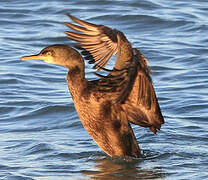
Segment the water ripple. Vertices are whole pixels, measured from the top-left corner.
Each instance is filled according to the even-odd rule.
[[[131,1],[118,0],[112,1],[94,1],[90,0],[82,1],[51,0],[35,1],[24,1],[19,2],[2,0],[0,10],[1,14],[0,19],[1,28],[0,37],[1,42],[0,51],[0,87],[0,112],[1,154],[0,177],[4,179],[84,179],[139,179],[194,179],[204,179],[208,178],[207,167],[207,141],[208,115],[207,111],[208,105],[207,89],[208,79],[207,71],[208,67],[207,54],[208,46],[207,3],[201,0],[197,1],[166,1],[162,0],[156,1],[151,0]],[[67,12],[86,20],[99,24],[104,24],[123,31],[134,47],[139,48],[148,59],[153,72],[152,77],[160,105],[166,122],[157,135],[151,134],[147,128],[133,126],[135,134],[143,151],[143,157],[132,161],[116,158],[110,158],[103,153],[92,140],[83,127],[75,111],[72,98],[67,88],[66,77],[67,69],[37,61],[23,62],[19,60],[22,55],[36,54],[44,47],[51,44],[73,44],[70,40],[66,38],[64,31],[68,29],[62,23],[70,20],[65,14]],[[91,66],[86,64],[86,74],[90,80],[95,78],[92,73]],[[112,67],[113,63],[108,66]]]

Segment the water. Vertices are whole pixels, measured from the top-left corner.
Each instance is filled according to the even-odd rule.
[[[8,180],[53,179],[114,179],[208,179],[208,139],[207,135],[208,123],[208,90],[208,22],[207,17],[208,3],[202,0],[194,1],[149,0],[133,1],[116,0],[112,1],[80,1],[54,0],[28,1],[24,0],[18,1],[1,0],[0,5],[0,120],[0,179]],[[31,61],[23,62],[19,60],[21,56],[39,52],[45,46],[60,43],[70,44],[64,33],[67,28],[61,23],[69,20],[64,14],[68,12],[83,19],[99,24],[104,24],[123,31],[135,47],[140,49],[149,60],[153,72],[152,77],[161,108],[166,122],[159,133],[155,136],[147,129],[134,126],[135,133],[145,157],[129,162],[120,159],[116,159],[106,156],[91,139],[82,126],[74,108],[72,99],[69,93],[65,79],[67,70],[63,67],[55,66],[38,61]],[[87,65],[86,70],[89,79],[93,78],[91,67]]]

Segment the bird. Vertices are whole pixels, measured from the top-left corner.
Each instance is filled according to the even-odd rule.
[[[62,65],[68,69],[67,78],[68,88],[70,92],[78,115],[85,129],[96,143],[105,153],[111,157],[129,157],[138,158],[142,157],[142,153],[132,128],[132,124],[138,125],[144,127],[148,127],[155,135],[160,128],[164,124],[164,120],[156,95],[151,77],[151,70],[148,64],[148,60],[137,48],[133,48],[131,44],[122,32],[104,25],[97,25],[77,18],[68,13],[67,15],[74,23],[65,22],[64,24],[69,27],[72,31],[65,31],[68,38],[76,42],[73,47],[65,44],[54,44],[42,49],[37,55],[23,56],[20,60],[42,60],[50,64]],[[85,61],[94,64],[96,79],[88,80],[85,76]],[[112,56],[116,56],[116,60],[112,69],[105,68]]]

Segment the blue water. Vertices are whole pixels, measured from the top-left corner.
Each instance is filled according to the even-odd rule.
[[[58,180],[69,179],[95,179],[104,180],[111,179],[115,180],[120,179],[208,179],[208,76],[208,3],[202,0],[194,1],[149,0],[133,1],[118,0],[112,1],[105,0],[101,1],[88,0],[84,1],[53,0],[21,1],[1,0],[0,5],[0,146],[0,179],[9,180],[28,180],[32,179],[39,180],[54,179]],[[45,46],[59,43],[71,44],[64,33],[67,28],[61,23],[69,20],[65,14],[68,12],[80,18],[99,24],[104,24],[123,31],[134,47],[139,48],[148,59],[153,72],[152,77],[161,108],[166,122],[158,134],[154,135],[147,129],[134,126],[134,131],[144,154],[143,158],[128,162],[121,159],[110,158],[101,151],[84,129],[76,113],[71,96],[68,90],[65,78],[67,70],[63,67],[48,64],[38,61],[31,61],[23,62],[19,60],[21,56],[37,53]],[[88,79],[93,78],[91,66],[87,65],[86,70]]]

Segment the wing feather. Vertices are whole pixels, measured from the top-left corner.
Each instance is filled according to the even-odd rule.
[[[112,57],[113,55],[117,54],[118,50],[117,30],[114,30],[108,27],[101,25],[96,25],[79,19],[69,14],[67,14],[71,20],[78,24],[79,25],[77,25],[70,23],[63,23],[71,29],[75,31],[76,32],[67,31],[65,32],[70,39],[78,42],[83,51],[88,52],[89,52],[88,56],[85,59],[89,60],[90,59],[89,63],[95,63],[95,68],[99,70],[103,68],[109,61]],[[90,58],[89,56],[90,53]]]
[[[135,55],[139,61],[139,63],[137,67],[137,74],[134,83],[133,87],[125,104],[122,105],[125,110],[128,118],[129,116],[129,121],[135,124],[146,127],[149,127],[152,132],[155,133],[159,130],[160,130],[161,125],[164,124],[164,120],[158,102],[152,82],[150,75],[150,70],[146,63],[145,57],[137,50],[139,54]]]
[[[96,32],[97,28],[97,25],[95,25],[91,23],[81,20],[73,16],[68,13],[67,14],[70,18],[71,19],[75,22],[83,26],[87,29],[94,31],[95,30]]]
[[[159,130],[164,121],[157,99],[155,92],[150,75],[150,70],[146,63],[145,57],[138,51],[134,57],[131,64],[125,69],[117,71],[112,71],[110,75],[104,76],[97,74],[101,78],[97,84],[100,91],[111,92],[116,92],[115,98],[113,102],[121,105],[123,111],[128,119],[129,122],[139,125],[143,127],[149,127],[152,132],[155,133]]]

